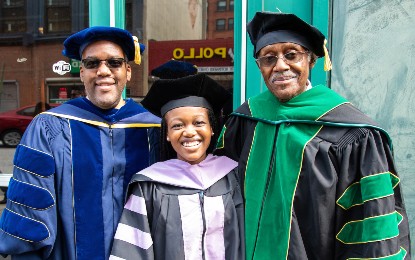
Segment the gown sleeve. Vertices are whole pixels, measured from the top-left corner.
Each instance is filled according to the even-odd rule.
[[[223,127],[217,142],[216,148],[214,152],[215,155],[226,156],[238,162],[238,178],[242,184],[244,184],[245,178],[245,173],[247,162],[249,155],[251,147],[256,124],[258,122],[237,116],[231,116],[227,121]],[[241,185],[242,192],[244,195],[244,185]]]
[[[13,164],[14,162],[13,176],[10,181],[8,189],[8,200],[6,206],[0,219],[0,254],[7,255],[13,255],[15,259],[46,259],[50,254],[53,248],[55,242],[57,229],[56,198],[54,182],[55,166],[55,160],[50,148],[50,143],[58,132],[57,127],[51,116],[39,115],[31,122],[15,152]]]
[[[236,161],[238,161],[248,156],[253,138],[253,135],[255,128],[257,122],[249,119],[234,115],[231,115],[225,123],[219,136],[217,141],[216,148],[214,153],[217,155],[223,155],[228,157]],[[240,114],[249,115],[251,114],[247,103],[243,103],[235,112]],[[238,163],[243,164],[241,161]]]
[[[153,241],[151,235],[148,216],[151,216],[150,208],[148,209],[143,191],[139,183],[135,183],[125,205],[118,225],[114,239],[110,260],[123,259],[154,260]]]
[[[338,168],[338,179],[336,205],[336,259],[384,259],[410,259],[409,227],[401,192],[400,181],[393,162],[393,156],[387,138],[376,130],[360,129],[355,129],[349,135],[351,142],[344,140],[344,144],[339,144],[335,152],[336,159],[335,163]],[[357,139],[351,137],[360,136]]]
[[[238,119],[238,117],[230,117],[224,125],[218,138],[215,153],[217,155],[223,155],[237,161],[239,160],[242,148],[242,145],[236,140],[240,140],[242,130],[241,123]]]
[[[160,138],[160,127],[154,127],[148,129],[148,134],[150,150],[149,161],[149,165],[151,165],[155,163],[160,161],[160,146],[159,142]]]

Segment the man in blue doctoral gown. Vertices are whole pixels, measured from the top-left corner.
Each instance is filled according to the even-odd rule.
[[[114,234],[124,203],[125,190],[132,175],[150,165],[157,158],[153,153],[158,145],[157,141],[152,141],[158,134],[160,120],[132,100],[122,98],[122,91],[131,77],[131,68],[127,61],[139,63],[144,46],[139,44],[128,31],[116,28],[104,27],[91,27],[74,34],[65,41],[63,55],[74,59],[81,60],[80,77],[85,86],[86,97],[77,98],[39,115],[31,123],[16,150],[14,161],[14,173],[9,185],[7,206],[0,219],[0,254],[11,255],[16,259],[108,259]]]

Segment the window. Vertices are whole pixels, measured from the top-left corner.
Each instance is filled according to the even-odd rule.
[[[125,29],[132,33],[132,35],[137,36],[140,42],[141,41],[142,41],[144,36],[143,33],[143,9],[144,11],[143,4],[143,0],[125,0]]]
[[[45,20],[45,24],[44,33],[46,34],[69,33],[71,32],[71,0],[45,0],[46,14]]]
[[[83,7],[82,9],[82,1],[77,0],[74,4],[73,4],[71,9],[73,10],[73,9],[77,7],[73,6],[77,3],[79,4],[82,11],[78,14],[80,18],[84,17],[83,18],[81,21],[80,19],[78,20],[82,28],[79,28],[78,30],[86,28],[90,27],[89,26],[89,1],[85,0],[84,0]],[[74,29],[73,27],[72,29]]]
[[[224,12],[222,11],[226,11],[226,4],[227,6],[226,0],[219,0],[217,3],[217,11]]]
[[[222,31],[226,29],[226,20],[224,19],[220,19],[216,20],[216,30],[218,31]]]
[[[125,29],[131,32],[133,32],[133,5],[132,0],[125,0]]]
[[[0,8],[1,8],[0,20],[1,24],[1,33],[17,33],[26,32],[27,29],[26,16],[25,0],[2,0]]]
[[[234,9],[234,0],[230,0],[229,3],[229,11],[233,11]]]
[[[233,30],[234,28],[234,18],[229,18],[228,21],[228,30]]]

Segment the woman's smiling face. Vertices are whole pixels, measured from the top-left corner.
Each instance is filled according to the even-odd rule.
[[[206,152],[209,146],[213,132],[210,122],[209,123],[208,109],[200,107],[180,107],[168,111],[165,115],[167,126],[167,141],[169,141],[177,154],[177,158],[187,162],[190,164],[197,164],[204,160],[207,156]]]

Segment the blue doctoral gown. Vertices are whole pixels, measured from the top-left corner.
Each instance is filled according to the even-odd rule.
[[[130,99],[118,110],[106,111],[98,110],[87,98],[77,98],[39,115],[34,119],[26,131],[15,153],[13,177],[9,184],[7,205],[0,219],[0,254],[14,255],[14,259],[108,259],[115,231],[123,208],[126,189],[132,175],[148,166],[156,160],[157,141],[160,119],[156,117]]]

